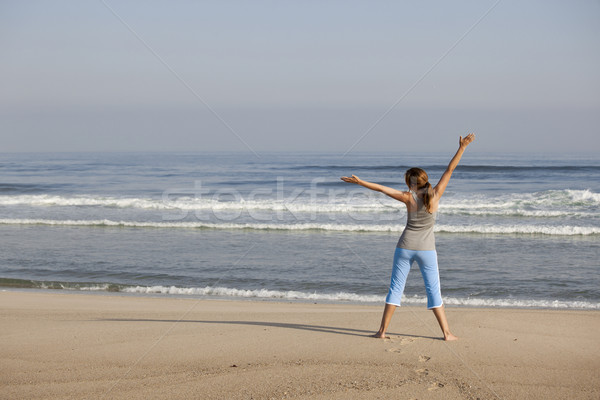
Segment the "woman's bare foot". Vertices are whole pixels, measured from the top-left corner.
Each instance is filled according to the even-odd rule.
[[[432,310],[436,318],[443,333],[445,341],[455,341],[459,339],[459,338],[453,335],[450,331],[446,317],[444,306],[442,305],[441,307],[433,308]]]
[[[372,337],[382,339],[388,339],[390,338],[384,335],[388,327],[391,320],[393,314],[397,306],[396,305],[388,304],[386,303],[383,314],[381,323],[380,328],[376,334],[370,336]]]
[[[370,336],[374,338],[385,339],[389,339],[389,337],[384,334],[386,333],[378,332]]]

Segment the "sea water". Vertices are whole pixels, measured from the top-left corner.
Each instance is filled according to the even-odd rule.
[[[390,277],[394,248],[406,221],[405,205],[381,194],[341,181],[339,177],[353,175],[405,191],[403,172],[412,165],[424,168],[435,185],[444,171],[453,153],[347,153],[277,153],[119,153],[1,154],[0,160],[0,287],[7,288],[135,293],[146,295],[373,303],[383,303]],[[435,229],[443,297],[446,305],[535,307],[600,309],[600,158],[594,155],[518,154],[481,154],[468,149],[452,178],[439,207]],[[415,264],[406,285],[404,304],[424,305],[426,301],[422,280]]]

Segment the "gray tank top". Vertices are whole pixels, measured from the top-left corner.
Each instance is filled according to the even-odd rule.
[[[415,192],[411,192],[416,202],[418,208],[416,212],[407,212],[407,224],[397,244],[397,248],[403,248],[409,250],[435,250],[435,239],[433,230],[435,222],[436,213],[428,213],[422,199],[417,196]]]

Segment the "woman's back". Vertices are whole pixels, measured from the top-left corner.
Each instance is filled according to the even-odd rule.
[[[417,211],[407,212],[407,221],[406,226],[397,244],[397,248],[402,248],[410,250],[435,250],[435,239],[433,229],[434,229],[436,213],[429,213],[426,209],[423,199],[414,192],[410,191],[417,205]]]

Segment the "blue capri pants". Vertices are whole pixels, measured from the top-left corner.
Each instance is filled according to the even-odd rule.
[[[397,248],[394,255],[394,262],[389,291],[385,303],[393,305],[400,306],[401,302],[401,298],[404,290],[408,274],[414,261],[418,263],[425,285],[427,296],[427,309],[440,308],[443,304],[441,296],[439,273],[437,259],[437,252],[434,250],[420,251]]]

